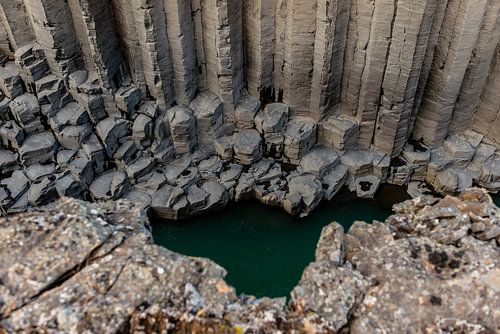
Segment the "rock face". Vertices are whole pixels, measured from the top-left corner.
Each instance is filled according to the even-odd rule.
[[[146,209],[155,193],[166,184],[177,189],[168,207],[174,218],[183,218],[211,207],[200,190],[208,179],[224,186],[230,201],[253,197],[268,204],[283,207],[287,198],[288,211],[306,215],[319,199],[331,199],[344,184],[360,197],[373,198],[380,184],[387,183],[409,187],[409,193],[416,197],[424,188],[451,195],[475,184],[494,192],[500,191],[500,24],[500,0],[135,0],[0,0],[0,180],[9,185],[22,174],[30,180],[18,192],[4,185],[0,186],[2,211],[15,212],[54,200],[58,195],[35,198],[41,191],[29,191],[38,181],[25,176],[32,165],[54,166],[55,187],[59,189],[70,180],[80,190],[68,192],[81,198],[98,200],[118,196],[139,200]],[[306,188],[324,187],[322,198],[315,189],[314,201],[301,210],[289,184],[291,174],[307,181]],[[93,184],[98,178],[116,172],[128,176],[118,192],[108,195]],[[263,160],[273,159],[264,182],[250,170]],[[229,182],[220,175],[237,163],[243,171]],[[219,159],[223,171],[207,169],[199,163]],[[178,161],[188,161],[189,175],[171,175],[179,169]],[[309,154],[327,147],[321,158]],[[169,182],[159,182],[157,176],[162,175]]]
[[[46,212],[20,214],[0,221],[0,331],[10,333],[37,331],[42,332],[156,333],[161,332],[232,333],[266,333],[289,332],[333,333],[341,331],[353,333],[400,333],[424,331],[430,333],[496,333],[500,328],[499,316],[500,234],[500,211],[482,189],[470,189],[457,198],[431,199],[420,198],[395,205],[395,214],[384,223],[356,222],[346,234],[341,224],[333,223],[324,228],[317,246],[315,261],[306,268],[298,285],[293,289],[289,303],[283,298],[272,299],[238,295],[224,280],[225,270],[209,260],[180,255],[153,244],[147,219],[143,211],[126,201],[106,202],[96,205],[65,198]]]

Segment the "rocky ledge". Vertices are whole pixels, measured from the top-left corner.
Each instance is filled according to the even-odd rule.
[[[41,333],[152,333],[175,332],[218,333],[333,333],[338,332],[369,333],[497,333],[500,329],[500,211],[483,190],[471,189],[456,197],[437,199],[419,198],[396,205],[394,214],[384,223],[356,222],[346,234],[336,222],[325,227],[318,243],[315,261],[306,268],[288,303],[285,298],[269,299],[240,295],[224,281],[225,270],[209,260],[184,256],[154,245],[144,211],[125,201],[91,204],[68,198],[61,199],[55,208],[46,212],[21,214],[0,220],[0,333],[36,332]]]

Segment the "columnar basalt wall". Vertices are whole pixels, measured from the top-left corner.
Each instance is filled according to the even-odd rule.
[[[99,200],[126,197],[150,207],[156,214],[169,218],[180,218],[222,207],[229,201],[256,198],[266,204],[280,206],[292,214],[307,215],[323,199],[331,199],[344,184],[361,197],[372,197],[383,182],[405,186],[413,197],[432,189],[444,193],[455,193],[475,183],[494,191],[500,190],[499,42],[500,38],[500,0],[187,0],[0,0],[0,206],[9,212],[44,204],[64,195]]]

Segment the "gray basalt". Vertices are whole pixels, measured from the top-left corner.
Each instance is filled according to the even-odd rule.
[[[151,174],[160,171],[181,193],[168,209],[174,219],[221,208],[205,196],[203,184],[214,181],[224,186],[230,200],[256,199],[272,206],[296,207],[298,197],[289,193],[289,177],[307,172],[317,179],[308,183],[321,186],[324,199],[330,199],[345,185],[362,197],[371,197],[379,184],[387,183],[406,187],[414,195],[433,187],[442,193],[455,193],[474,183],[495,192],[500,189],[500,113],[498,0],[379,0],[375,1],[306,0],[204,0],[53,0],[0,0],[0,141],[2,156],[1,179],[10,179],[15,172],[25,173],[32,164],[54,165],[54,179],[37,186],[30,199],[26,192],[1,211],[18,211],[51,203],[54,194],[72,194],[85,199],[92,198],[89,187],[97,178],[111,171],[125,173],[128,183],[119,195],[138,200],[149,209],[152,197],[161,187],[148,181]],[[238,177],[222,178],[229,165]],[[176,164],[184,159],[187,163],[178,176]],[[304,214],[312,211],[289,209]]]

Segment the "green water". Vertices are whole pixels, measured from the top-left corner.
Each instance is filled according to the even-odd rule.
[[[500,194],[494,194],[496,195],[492,195],[492,198],[495,204],[500,207]]]
[[[391,214],[390,210],[377,205],[374,201],[357,199],[352,199],[348,193],[343,193],[336,200],[324,204],[309,217],[301,220],[290,216],[280,209],[267,207],[257,202],[247,202],[235,204],[218,213],[186,221],[176,222],[153,220],[153,231],[155,242],[177,252],[188,255],[210,258],[229,271],[226,280],[241,293],[250,294],[258,297],[267,296],[271,297],[288,296],[293,287],[297,284],[305,267],[314,259],[314,253],[322,228],[334,220],[341,223],[347,230],[355,220],[383,220]]]

